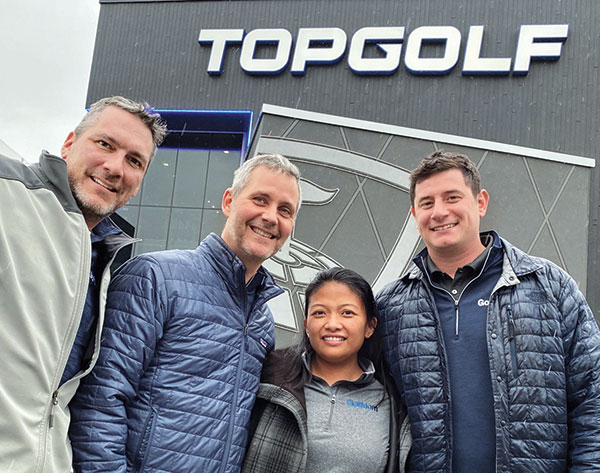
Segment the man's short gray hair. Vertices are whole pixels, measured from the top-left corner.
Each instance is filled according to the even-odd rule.
[[[263,166],[269,169],[277,172],[286,174],[293,178],[297,184],[299,197],[296,214],[300,208],[302,199],[300,183],[300,172],[296,166],[287,158],[277,153],[271,153],[267,154],[259,154],[245,161],[234,173],[233,183],[230,190],[235,198],[240,193],[248,183],[251,174],[254,169],[259,166]]]
[[[79,135],[94,124],[101,111],[110,106],[114,106],[132,114],[140,119],[148,128],[151,132],[153,143],[152,158],[157,150],[156,149],[163,141],[167,133],[167,126],[158,113],[154,112],[147,102],[137,102],[131,99],[120,96],[113,96],[100,99],[91,105],[88,112],[74,130],[75,135]]]

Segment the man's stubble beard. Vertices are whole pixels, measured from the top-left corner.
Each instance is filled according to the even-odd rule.
[[[101,205],[90,203],[84,194],[80,190],[79,186],[75,179],[70,174],[68,178],[72,194],[86,222],[99,222],[118,210],[109,204]]]

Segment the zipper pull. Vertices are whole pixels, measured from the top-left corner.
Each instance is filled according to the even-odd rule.
[[[336,395],[334,394],[333,394],[330,402],[332,403],[330,404],[335,404]]]
[[[455,300],[455,339],[458,340],[459,336],[459,301],[457,300]]]
[[[248,330],[248,324],[245,324],[244,327],[244,336],[247,336]]]
[[[512,315],[509,319],[509,341],[513,339],[514,339],[516,331],[516,325],[513,318],[512,319]]]
[[[57,390],[53,393],[52,398],[52,404],[49,419],[49,428],[52,428],[54,424],[54,412],[53,414],[54,409],[58,404],[59,403],[57,398],[58,396],[58,390]]]

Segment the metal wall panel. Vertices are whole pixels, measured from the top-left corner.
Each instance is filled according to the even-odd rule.
[[[292,344],[298,331],[302,326],[305,288],[319,270],[336,265],[358,269],[376,292],[405,272],[413,256],[424,247],[410,212],[408,170],[415,167],[418,158],[440,148],[469,155],[481,172],[483,186],[491,195],[487,213],[481,222],[481,230],[497,229],[504,238],[531,254],[549,259],[570,273],[584,292],[586,279],[587,209],[581,213],[571,212],[574,205],[586,205],[589,189],[589,164],[562,154],[564,162],[540,159],[535,150],[419,130],[378,125],[374,123],[265,105],[251,148],[252,153],[277,152],[289,157],[302,172],[302,191],[304,202],[288,245],[264,264],[286,293],[270,302],[277,327],[276,340],[279,345]],[[501,192],[508,187],[519,190],[512,193]],[[372,146],[365,152],[362,143],[366,141]],[[517,191],[520,201],[513,197]]]

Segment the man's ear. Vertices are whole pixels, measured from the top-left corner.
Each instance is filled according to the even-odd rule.
[[[71,131],[68,135],[63,144],[61,148],[61,154],[62,158],[66,160],[70,154],[70,150],[72,146],[76,139],[76,137],[74,131]]]
[[[226,218],[228,218],[231,212],[231,209],[233,201],[233,196],[231,188],[228,188],[225,192],[222,199],[222,211]]]
[[[411,206],[410,209],[410,211],[413,217],[415,217],[415,211],[413,206]]]
[[[489,202],[489,197],[490,199],[488,192],[484,189],[483,189],[478,193],[477,197],[478,211],[480,217],[484,217],[487,211],[488,204]]]

